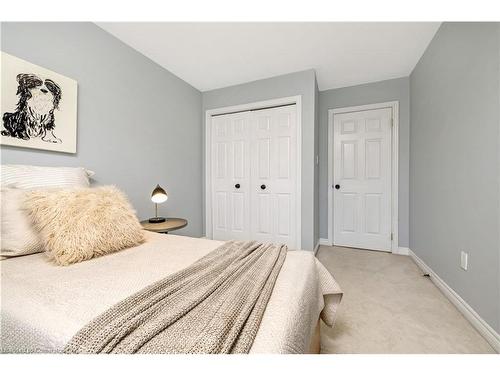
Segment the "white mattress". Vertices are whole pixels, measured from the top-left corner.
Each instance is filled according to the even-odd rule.
[[[32,353],[37,352],[54,353],[61,352],[65,345],[80,328],[116,303],[154,282],[191,264],[223,243],[218,241],[146,232],[147,241],[142,245],[113,254],[65,267],[56,266],[43,254],[34,254],[0,261],[1,275],[1,352]],[[278,277],[260,327],[251,350],[252,353],[306,353],[320,312],[326,324],[333,325],[336,309],[341,297],[340,288],[328,272],[309,251],[290,251]]]

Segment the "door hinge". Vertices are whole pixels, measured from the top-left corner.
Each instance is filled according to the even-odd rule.
[[[394,238],[393,233],[391,233],[391,234],[390,238],[391,236],[391,241],[394,239],[393,236]]]
[[[395,119],[391,118],[391,127],[395,126],[394,125],[394,120]]]

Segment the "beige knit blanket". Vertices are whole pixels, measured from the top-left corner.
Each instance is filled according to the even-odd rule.
[[[229,241],[188,267],[153,284],[113,306],[81,329],[64,348],[64,353],[247,353],[251,348],[276,280],[286,256],[287,248],[283,245],[264,245],[260,243]]]

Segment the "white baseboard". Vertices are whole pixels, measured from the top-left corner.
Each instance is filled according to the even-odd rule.
[[[406,247],[398,247],[397,250],[391,252],[394,254],[401,255],[409,255],[409,253],[410,249]]]
[[[332,243],[328,240],[330,239],[324,238],[320,238],[319,240],[319,244],[321,245],[328,246],[332,246]]]
[[[315,257],[319,249],[320,243],[320,241],[318,241],[318,242],[315,246],[313,252],[314,250],[314,252]]]
[[[436,286],[464,316],[483,337],[495,350],[498,353],[500,353],[500,335],[480,317],[478,313],[474,311],[472,307],[469,305],[427,265],[414,253],[408,248],[408,254],[423,272],[429,274],[430,278]]]

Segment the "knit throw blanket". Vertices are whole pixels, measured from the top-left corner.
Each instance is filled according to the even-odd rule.
[[[113,306],[82,328],[70,341],[64,349],[64,353],[248,353],[251,347],[276,280],[286,256],[287,246],[244,242],[230,241],[216,249],[190,266],[151,285]]]

